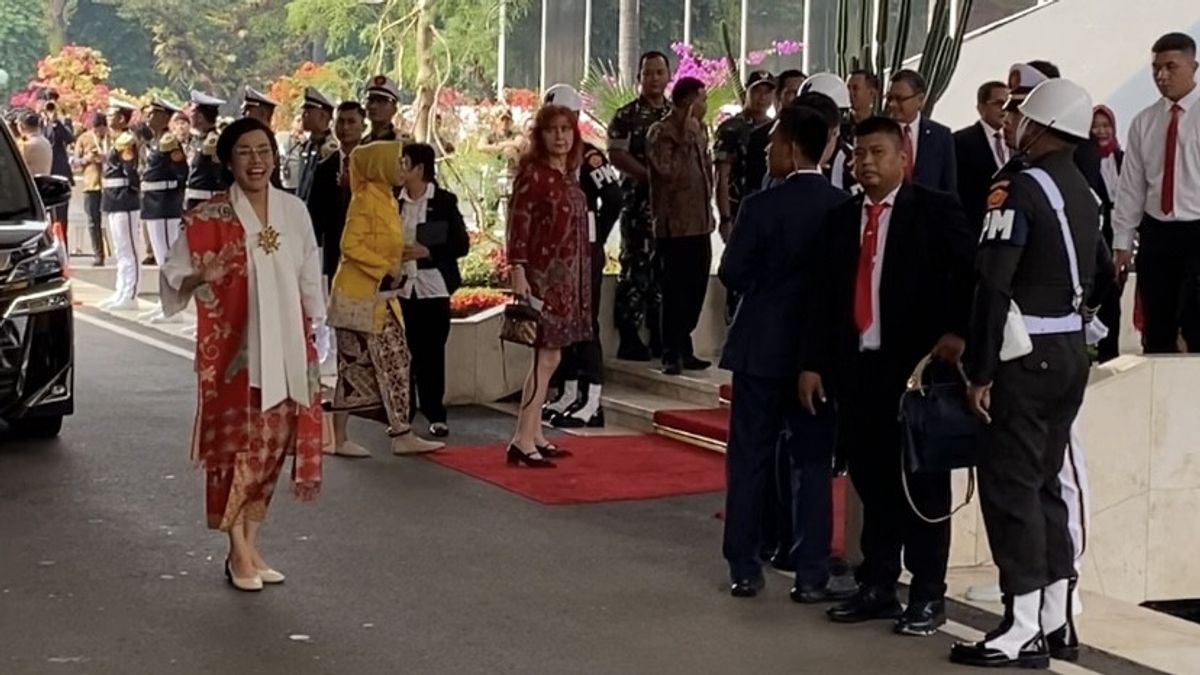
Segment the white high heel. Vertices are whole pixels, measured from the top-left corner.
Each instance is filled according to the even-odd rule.
[[[233,575],[230,561],[227,559],[225,565],[225,574],[227,579],[232,586],[238,590],[248,592],[256,592],[263,590],[263,579],[258,573],[249,578],[240,578]]]

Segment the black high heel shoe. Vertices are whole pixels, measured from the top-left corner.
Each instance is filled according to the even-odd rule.
[[[506,457],[507,464],[511,466],[517,466],[524,464],[531,468],[555,468],[556,465],[543,457],[535,457],[525,453],[515,444],[511,444],[508,449]]]
[[[570,457],[574,454],[571,451],[560,448],[553,443],[549,443],[544,446],[537,446],[538,453],[542,455],[543,458],[554,459],[560,459]]]

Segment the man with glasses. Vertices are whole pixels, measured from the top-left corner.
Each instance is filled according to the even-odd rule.
[[[971,225],[980,228],[986,209],[987,196],[994,176],[1008,162],[1011,152],[1005,140],[1004,131],[1005,104],[1008,94],[1008,87],[1000,81],[989,81],[980,86],[977,92],[977,111],[980,119],[974,124],[954,132],[954,140],[957,163],[957,179],[960,199]]]
[[[928,188],[957,194],[957,170],[953,136],[948,128],[923,116],[922,111],[926,103],[927,85],[923,76],[911,69],[904,69],[897,72],[892,78],[886,100],[888,115],[900,124],[905,158],[905,180]]]

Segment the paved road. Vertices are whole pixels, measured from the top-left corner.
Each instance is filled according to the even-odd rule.
[[[202,526],[201,480],[185,457],[194,397],[188,361],[86,323],[78,322],[78,409],[58,442],[24,443],[0,438],[0,674],[283,674],[508,673],[535,674],[704,673],[962,673],[944,660],[950,636],[922,640],[894,637],[886,624],[845,627],[830,625],[819,609],[794,605],[787,599],[788,579],[772,576],[766,596],[752,601],[732,600],[723,591],[724,567],[719,555],[719,495],[604,505],[545,507],[428,462],[387,456],[379,428],[359,427],[378,456],[364,461],[331,461],[322,500],[302,505],[281,493],[263,534],[270,561],[290,575],[286,585],[254,595],[235,592],[222,581],[223,539]],[[512,421],[479,409],[453,412],[457,442],[502,441]],[[1105,662],[1105,673],[1144,672]]]

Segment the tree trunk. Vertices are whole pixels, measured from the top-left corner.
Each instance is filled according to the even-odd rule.
[[[431,116],[433,108],[436,89],[433,44],[434,38],[431,24],[434,0],[416,0],[416,56],[418,66],[416,80],[416,118],[415,137],[419,142],[428,143],[432,139]]]
[[[46,5],[45,24],[48,47],[51,54],[58,53],[66,44],[70,9],[68,0],[49,0]]]
[[[639,0],[620,0],[619,11],[618,61],[621,83],[630,84],[636,79],[640,54],[640,34]]]

